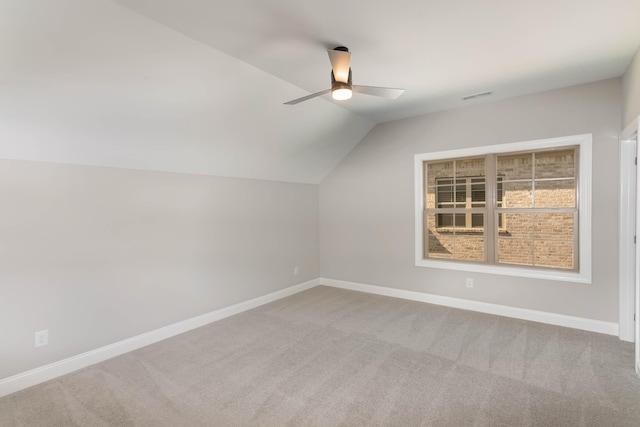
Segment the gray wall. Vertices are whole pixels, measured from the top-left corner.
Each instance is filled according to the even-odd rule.
[[[179,321],[318,277],[318,186],[312,185],[170,173],[127,170],[8,160],[0,160],[0,301],[0,379]],[[34,331],[48,329],[50,345],[34,349]],[[293,266],[300,266],[300,275],[293,276]]]
[[[623,77],[623,128],[640,115],[640,50],[637,51]]]
[[[614,322],[618,322],[618,269],[617,240],[618,218],[618,134],[620,130],[622,95],[620,78],[568,88],[377,125],[320,185],[320,252],[322,277],[378,285]],[[571,135],[593,133],[593,283],[589,285],[418,267],[414,266],[414,154]],[[465,277],[475,277],[475,287],[471,289],[465,287]]]

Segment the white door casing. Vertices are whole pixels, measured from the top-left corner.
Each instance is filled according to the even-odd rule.
[[[638,117],[624,129],[620,137],[620,224],[619,247],[620,268],[619,283],[620,300],[619,309],[620,316],[619,327],[621,340],[630,341],[635,341],[635,371],[640,377],[640,252],[637,248],[636,240],[640,231],[640,173],[637,173],[638,139],[640,128],[640,117]]]
[[[635,304],[635,291],[636,263],[635,244],[634,239],[636,232],[636,166],[634,160],[636,156],[636,141],[631,138],[620,138],[620,180],[619,265],[619,336],[622,341],[635,342],[635,326],[634,322]]]

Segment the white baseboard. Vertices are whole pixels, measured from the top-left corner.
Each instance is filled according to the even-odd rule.
[[[444,306],[525,320],[578,329],[617,336],[620,331],[617,323],[608,322],[527,309],[449,297],[411,291],[372,285],[344,281],[325,278],[319,278],[320,284],[339,288],[423,302]]]
[[[4,396],[89,366],[205,325],[315,287],[321,285],[429,303],[439,305],[555,325],[618,336],[619,328],[617,323],[607,322],[488,303],[365,284],[324,278],[319,278],[208,313],[170,325],[93,350],[40,367],[0,380],[0,397]],[[636,369],[640,375],[640,365]]]
[[[319,284],[319,279],[315,279],[288,288],[201,315],[105,346],[40,367],[0,380],[0,397],[7,395],[103,361],[163,340],[188,331],[283,298],[314,287]]]

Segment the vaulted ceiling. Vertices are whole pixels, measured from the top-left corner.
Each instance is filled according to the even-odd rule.
[[[311,183],[317,183],[368,133],[375,123],[618,76],[625,70],[640,42],[640,3],[636,0],[540,0],[536,2],[455,0],[338,1],[250,0],[221,1],[187,0],[0,0],[0,157],[10,158]],[[291,107],[281,103],[329,87],[330,66],[325,50],[340,45],[350,47],[355,84],[402,87],[408,91],[396,101],[362,95],[340,104],[326,96]],[[463,96],[492,90],[493,96],[461,102]]]

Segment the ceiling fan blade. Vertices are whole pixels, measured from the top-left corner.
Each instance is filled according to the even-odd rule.
[[[289,101],[284,103],[284,105],[294,105],[308,100],[328,93],[331,92],[331,88],[323,91],[312,94],[296,99]]]
[[[353,91],[359,93],[393,99],[397,98],[405,92],[405,89],[367,86],[353,85]]]
[[[347,51],[337,50],[327,50],[330,60],[335,80],[345,83],[348,83],[350,64],[350,59],[351,53]]]

